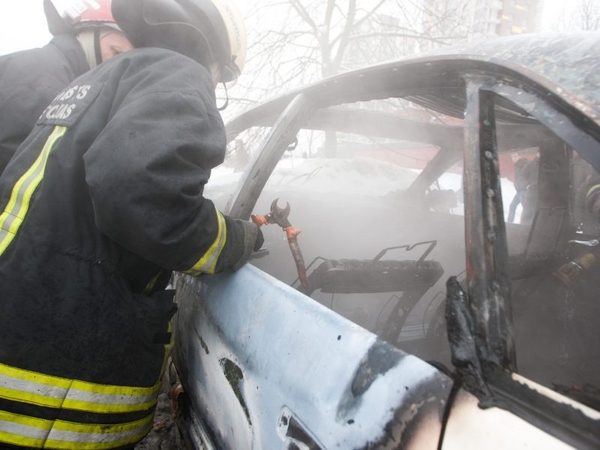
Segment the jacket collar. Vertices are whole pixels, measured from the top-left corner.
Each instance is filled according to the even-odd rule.
[[[90,70],[90,68],[87,62],[84,51],[74,35],[67,34],[55,36],[50,42],[50,45],[56,46],[63,54],[67,60],[70,68],[73,72],[73,78],[79,77],[81,75]]]

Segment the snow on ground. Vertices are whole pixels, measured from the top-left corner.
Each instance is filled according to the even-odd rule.
[[[321,195],[343,191],[349,195],[368,197],[383,197],[392,193],[404,190],[412,184],[419,174],[420,170],[401,167],[392,163],[366,157],[357,157],[352,159],[296,158],[284,158],[279,162],[268,181],[266,189],[272,190],[297,188],[304,193]],[[214,170],[205,192],[206,196],[214,201],[222,209],[235,191],[242,174],[222,165]],[[448,172],[442,175],[431,189],[451,190],[457,192],[462,191],[462,174]],[[509,206],[516,192],[512,181],[502,177],[501,182],[505,218],[507,217]],[[462,202],[451,212],[462,216],[464,206]],[[520,206],[515,217],[517,221],[520,215]]]
[[[406,189],[418,176],[419,170],[403,168],[395,164],[370,158],[359,157],[351,159],[325,159],[321,158],[307,159],[294,159],[290,158],[282,161],[276,168],[268,184],[270,187],[300,188],[304,191],[322,193],[339,192],[342,187],[349,195],[382,196],[400,190]]]
[[[369,158],[358,157],[353,159],[293,158],[287,158],[280,161],[271,175],[267,186],[273,188],[300,188],[307,191],[321,193],[338,192],[342,186],[351,194],[380,195],[406,188],[416,179],[419,171],[411,169],[406,169],[394,164]],[[207,193],[231,191],[239,180],[242,173],[226,167],[219,167],[213,171],[207,187]]]

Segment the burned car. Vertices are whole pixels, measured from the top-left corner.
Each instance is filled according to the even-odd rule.
[[[205,192],[225,213],[262,224],[265,246],[240,272],[198,278],[180,277],[177,281],[174,364],[187,401],[179,413],[180,423],[193,447],[227,449],[294,449],[600,448],[600,307],[599,218],[589,206],[589,192],[600,180],[600,33],[582,33],[573,35],[534,35],[505,38],[472,47],[379,65],[338,75],[268,100],[231,120],[227,126],[232,155],[214,172]]]

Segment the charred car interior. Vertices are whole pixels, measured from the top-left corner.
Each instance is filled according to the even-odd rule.
[[[178,279],[175,365],[185,391],[197,402],[187,412],[187,429],[208,448],[419,448],[495,448],[533,443],[548,448],[598,448],[600,444],[600,262],[600,219],[586,208],[586,194],[600,178],[599,34],[548,38],[520,37],[453,52],[388,63],[339,75],[261,103],[227,123],[230,152],[223,166],[215,170],[205,192],[225,213],[262,224],[266,249],[254,255],[252,267],[232,276]],[[533,435],[502,437],[501,420],[483,418],[486,411],[507,415],[536,429]],[[323,331],[345,342],[346,333],[373,339],[366,348],[355,342],[337,356],[319,337]],[[350,379],[350,390],[324,390],[306,374],[317,373],[323,386],[330,386],[327,376]],[[379,386],[376,381],[392,386],[381,402],[362,394]],[[356,426],[363,408],[379,427],[365,423],[359,433]],[[216,389],[230,391],[231,408]],[[317,422],[331,416],[332,422],[321,430]],[[308,379],[306,393],[300,386],[303,373]],[[265,337],[254,345],[254,334]]]

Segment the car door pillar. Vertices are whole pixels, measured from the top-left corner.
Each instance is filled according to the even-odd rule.
[[[271,173],[288,147],[295,139],[299,128],[311,108],[307,98],[304,94],[298,94],[289,104],[279,117],[251,163],[243,174],[239,184],[237,193],[232,197],[236,200],[228,208],[229,215],[236,218],[248,220],[257,200]]]
[[[469,304],[474,323],[474,330],[480,358],[504,369],[516,371],[516,362],[510,299],[511,294],[508,270],[508,254],[500,183],[494,102],[494,94],[487,86],[492,82],[485,78],[475,76],[466,78],[467,101],[465,119],[464,174],[467,281]]]

